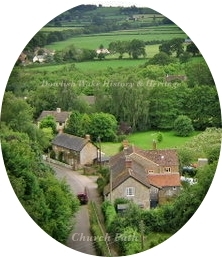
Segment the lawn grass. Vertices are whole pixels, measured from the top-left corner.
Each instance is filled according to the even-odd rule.
[[[179,148],[184,145],[187,141],[192,140],[192,137],[200,133],[201,132],[195,132],[191,135],[193,136],[185,137],[179,137],[174,135],[173,131],[163,131],[165,132],[161,132],[163,136],[163,138],[162,142],[158,143],[157,144],[157,149],[164,149]],[[134,133],[128,136],[127,139],[129,143],[134,145],[145,150],[152,149],[152,144],[153,140],[156,140],[156,138],[158,131],[148,131],[146,132],[142,132]],[[106,155],[111,156],[119,152],[119,149],[121,145],[121,143],[114,143],[106,142],[101,144],[102,152],[104,152]]]

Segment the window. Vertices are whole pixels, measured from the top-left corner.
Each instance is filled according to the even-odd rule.
[[[174,190],[178,189],[174,186],[173,189]]]
[[[129,196],[134,196],[135,194],[135,188],[133,187],[127,187],[126,190],[126,195]]]
[[[170,174],[171,170],[171,167],[165,167],[164,170],[165,172],[169,172]]]
[[[146,174],[154,173],[154,170],[146,169]]]

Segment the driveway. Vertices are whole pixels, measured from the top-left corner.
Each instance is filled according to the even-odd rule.
[[[97,255],[94,246],[92,239],[92,235],[90,231],[90,227],[88,209],[87,205],[82,205],[79,210],[73,218],[75,222],[74,227],[67,241],[67,246],[71,248],[80,252],[92,255]],[[95,201],[100,201],[100,199],[97,190],[97,186],[96,181],[97,177],[93,176],[86,176],[82,175],[75,171],[50,163],[50,165],[56,173],[56,176],[60,179],[65,178],[70,187],[74,194],[84,191],[84,188],[87,187],[89,195],[89,199]]]

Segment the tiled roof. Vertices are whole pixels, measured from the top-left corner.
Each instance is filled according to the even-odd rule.
[[[110,166],[110,170],[112,175],[112,189],[116,188],[128,178],[131,177],[138,181],[142,184],[148,187],[151,185],[161,188],[161,187],[174,186],[180,186],[180,177],[179,173],[169,173],[147,174],[146,170],[149,166],[151,162],[154,165],[163,166],[167,167],[176,165],[178,167],[179,163],[176,149],[151,150],[143,150],[134,146],[130,146],[119,153],[111,157],[109,162]],[[129,168],[126,167],[126,157],[131,161],[131,167]],[[104,193],[110,193],[110,185],[106,185]]]
[[[165,174],[149,174],[147,179],[150,184],[159,187],[172,187],[181,186],[180,178],[180,174],[178,173],[172,173],[168,174],[164,173]]]
[[[66,148],[67,149],[77,151],[81,151],[84,146],[89,142],[89,140],[84,138],[79,137],[64,133],[60,133],[53,139],[52,144],[55,145]]]
[[[161,166],[170,166],[179,165],[178,157],[177,152],[175,149],[169,149],[151,150],[144,150],[137,148],[134,147],[135,151],[138,155],[142,156],[151,161]]]
[[[116,188],[129,178],[131,178],[130,177],[134,179],[143,185],[148,188],[150,188],[150,184],[147,179],[143,176],[143,173],[139,174],[140,173],[131,168],[125,168],[124,170],[116,175],[117,176],[113,178],[112,183],[112,190]],[[108,184],[104,189],[104,193],[106,194],[110,192],[110,184]]]
[[[54,117],[57,123],[58,122],[64,123],[69,117],[71,113],[66,111],[60,111],[62,112],[54,111],[42,111],[42,112],[38,119],[37,120],[39,121],[43,119],[44,117],[49,116],[49,115]]]

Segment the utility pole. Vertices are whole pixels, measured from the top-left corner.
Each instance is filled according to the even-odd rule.
[[[140,225],[139,223],[141,238],[141,249],[143,252],[144,248],[144,229],[145,231],[144,222],[143,220],[140,220]]]
[[[110,201],[112,204],[112,172],[110,168],[110,167],[109,165],[110,179]]]
[[[97,139],[97,140],[99,144],[99,157],[100,167],[100,171],[101,169],[101,139],[99,135]]]

